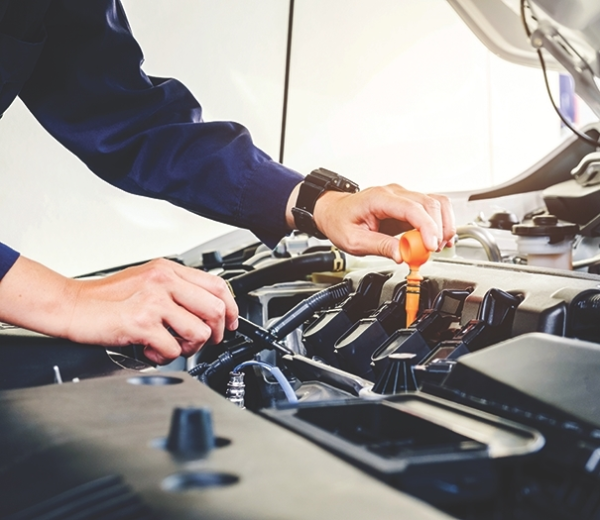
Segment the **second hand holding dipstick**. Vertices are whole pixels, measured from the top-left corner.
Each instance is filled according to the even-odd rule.
[[[411,230],[400,236],[400,250],[403,261],[409,266],[409,272],[406,278],[407,282],[406,293],[406,327],[408,327],[415,321],[419,309],[420,291],[420,286],[423,278],[419,273],[420,267],[430,258],[430,252],[425,246],[420,232],[416,230]]]

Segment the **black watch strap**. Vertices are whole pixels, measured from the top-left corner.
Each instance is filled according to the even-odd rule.
[[[358,185],[352,181],[336,173],[324,168],[320,168],[311,172],[301,184],[296,205],[292,210],[296,227],[299,231],[307,233],[318,238],[326,238],[317,228],[313,218],[314,208],[319,197],[326,191],[335,191],[353,193],[359,191]]]

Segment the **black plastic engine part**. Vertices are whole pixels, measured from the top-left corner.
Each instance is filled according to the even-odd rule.
[[[387,486],[282,428],[251,413],[242,412],[219,395],[180,372],[135,376],[148,384],[130,385],[132,374],[122,371],[120,375],[40,388],[17,389],[0,393],[0,518],[133,520],[214,519],[271,519],[304,520],[308,518],[343,520],[355,517],[397,520],[399,512],[412,520],[445,520],[447,516]],[[217,447],[206,461],[181,460],[162,449],[174,403],[211,409]],[[269,489],[278,499],[265,501],[264,490]],[[331,486],[331,482],[344,482],[349,485]],[[300,481],[303,486],[294,491]]]
[[[416,354],[411,359],[411,364],[416,364],[426,357],[432,348],[443,340],[449,339],[454,335],[455,329],[450,329],[451,325],[459,321],[466,298],[472,292],[471,288],[464,290],[443,289],[434,300],[433,308],[425,310],[411,326],[394,332],[381,346],[374,351],[371,362],[375,376],[380,376],[386,370],[388,363],[388,356],[394,353],[407,353]]]
[[[488,219],[490,228],[494,229],[507,230],[511,230],[513,225],[519,224],[519,220],[517,216],[512,212],[504,211],[500,211],[492,214]]]
[[[441,383],[452,370],[457,359],[467,353],[477,351],[511,337],[513,318],[522,298],[496,288],[488,290],[482,300],[476,319],[471,320],[456,333],[452,339],[443,341],[424,359],[414,369],[420,386],[425,382]]]
[[[369,273],[362,278],[355,292],[349,296],[347,300],[340,305],[324,312],[305,329],[303,336],[303,341],[309,356],[317,356],[333,366],[339,366],[334,353],[334,345],[338,338],[360,319],[373,311],[378,305],[382,288],[389,275],[378,273]]]
[[[575,224],[560,222],[558,218],[554,215],[548,214],[543,215],[538,215],[533,217],[530,223],[517,224],[512,227],[512,234],[525,237],[547,237],[549,244],[559,243],[568,238],[573,238],[579,230],[579,227]]]
[[[578,495],[592,497],[584,491],[600,488],[600,408],[597,403],[600,392],[600,348],[597,344],[539,333],[523,335],[461,358],[441,387],[425,386],[427,392],[446,397],[467,406],[480,409],[535,428],[545,436],[546,444],[539,456],[555,469],[560,468],[570,489],[578,489]],[[597,518],[600,506],[591,504],[577,514],[573,511],[574,503],[563,497],[556,506],[571,512],[555,518]],[[555,501],[554,491],[550,488],[545,491],[545,500]],[[584,487],[576,480],[590,481]]]
[[[392,300],[386,302],[367,318],[363,318],[352,326],[335,342],[334,349],[341,368],[366,379],[374,381],[375,375],[371,367],[371,355],[402,323],[406,321],[405,303],[406,299],[406,282],[396,287]]]
[[[220,251],[209,251],[202,253],[202,265],[205,270],[209,270],[223,267],[224,261]]]
[[[405,324],[406,320],[405,304],[407,284],[404,282],[396,287],[392,300],[384,303],[371,315],[358,321],[335,342],[334,349],[341,368],[368,380],[375,381],[376,375],[372,367],[372,354],[382,346],[392,334]],[[427,280],[422,280],[420,290],[420,312],[430,306],[431,283]]]
[[[200,407],[194,407],[182,408],[178,407],[173,410],[171,418],[170,428],[166,441],[166,449],[178,457],[185,459],[201,458],[206,457],[215,446],[215,438],[212,423],[212,417],[209,409]]]
[[[566,425],[565,430],[586,430],[584,424],[588,424],[588,433],[600,446],[600,430],[592,431],[595,427],[600,429],[600,409],[598,397],[600,393],[600,347],[596,344],[574,339],[558,337],[540,333],[529,333],[497,344],[491,347],[462,357],[444,383],[442,387],[504,405],[536,413],[546,413],[554,409],[554,415],[562,414],[580,423],[579,427]]]
[[[480,305],[477,318],[468,322],[451,340],[444,342],[440,346],[447,346],[464,344],[471,353],[503,340],[511,336],[512,323],[515,311],[522,300],[520,297],[496,288],[491,288],[484,296]]]
[[[573,179],[555,185],[547,188],[543,192],[544,201],[550,213],[562,220],[582,225],[586,224],[599,214],[600,200],[600,186],[583,186]]]
[[[600,290],[596,289],[592,289],[581,292],[571,302],[568,309],[568,335],[577,338],[598,343],[600,342]]]
[[[490,498],[497,490],[498,482],[494,459],[502,452],[501,457],[521,456],[536,452],[543,444],[541,437],[535,430],[519,426],[489,415],[479,414],[432,397],[411,393],[393,397],[393,401],[368,402],[355,400],[340,403],[302,404],[295,409],[263,410],[264,415],[318,443],[392,485],[434,504],[453,504]]]
[[[406,353],[393,353],[388,356],[388,363],[385,370],[377,381],[373,388],[373,392],[380,394],[393,394],[417,391],[418,387],[413,370],[413,364],[412,360],[416,357],[416,354]]]

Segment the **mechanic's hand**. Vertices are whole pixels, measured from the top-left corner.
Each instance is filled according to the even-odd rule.
[[[196,352],[206,343],[219,343],[223,338],[225,328],[235,330],[237,326],[238,309],[225,281],[218,277],[162,259],[124,270],[111,276],[94,280],[80,280],[66,278],[32,261],[21,256],[0,283],[0,319],[43,333],[67,338],[77,342],[107,346],[145,345],[145,355],[153,362],[163,364],[181,355],[188,356]]]
[[[80,342],[121,346],[131,344],[141,344],[146,346],[145,353],[150,360],[162,364],[181,355],[188,356],[196,352],[206,343],[219,343],[223,338],[225,327],[233,331],[237,326],[237,306],[224,280],[218,277],[165,260],[159,259],[140,266],[127,269],[109,277],[90,281],[72,281],[79,286],[68,334],[70,338]]]
[[[396,184],[392,184],[385,186],[368,188],[353,194],[330,191],[324,193],[317,201],[314,212],[314,218],[318,229],[326,235],[334,245],[347,252],[358,256],[370,254],[388,257],[398,262],[402,261],[398,239],[393,236],[413,228],[421,232],[426,247],[432,251],[439,251],[452,240],[456,232],[452,207],[448,198],[441,195],[428,195],[408,190]],[[295,203],[299,186],[297,186],[289,199]]]

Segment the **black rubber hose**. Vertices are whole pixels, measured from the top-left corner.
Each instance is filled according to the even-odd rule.
[[[294,280],[302,276],[315,272],[333,270],[343,270],[345,266],[345,255],[336,250],[323,253],[314,253],[283,260],[276,263],[233,278],[228,280],[235,295],[244,294],[256,288],[275,283]],[[248,342],[226,351],[211,363],[201,363],[188,371],[210,386],[210,381],[235,367],[240,362],[250,358],[263,348],[273,348],[286,353],[291,353],[286,347],[278,344],[277,339],[285,336],[276,336],[271,329],[266,330],[240,317],[238,331],[252,339]],[[340,300],[349,294],[351,282],[347,281],[328,288],[310,297],[315,301],[306,307],[312,313],[315,309]],[[293,317],[287,317],[295,308],[282,317],[279,328],[279,335],[287,330],[286,335],[304,320],[298,321],[303,314],[294,312]]]
[[[289,311],[272,327],[265,329],[243,317],[239,317],[238,332],[251,339],[252,343],[243,345],[227,352],[234,356],[244,355],[248,351],[256,348],[255,343],[265,348],[277,350],[284,354],[295,354],[292,350],[277,341],[286,336],[299,325],[316,310],[337,302],[348,296],[351,288],[351,284],[349,280],[325,289],[309,297]],[[228,356],[222,355],[216,360],[218,365],[223,364],[219,361],[222,357],[224,362]]]
[[[350,280],[344,280],[343,282],[327,288],[309,297],[302,301],[269,327],[269,332],[278,339],[282,339],[303,323],[307,319],[316,311],[341,301],[349,296],[352,284]]]
[[[250,291],[268,285],[296,280],[313,273],[327,271],[342,271],[345,267],[345,255],[336,249],[328,252],[311,253],[281,260],[275,263],[262,267],[257,268],[253,271],[229,279],[230,286],[235,296],[246,294]]]
[[[194,376],[198,376],[202,374],[210,365],[209,363],[204,362],[196,365],[188,370],[189,375]]]
[[[201,363],[190,369],[188,373],[193,376],[197,376],[204,383],[209,384],[212,379],[230,371],[241,362],[251,358],[264,347],[250,340],[232,349],[223,352],[216,360],[211,363]]]
[[[215,360],[211,363],[201,363],[190,369],[188,374],[198,377],[202,381],[208,384],[215,378],[229,371],[240,362],[249,359],[262,348],[276,349],[285,354],[294,354],[283,345],[279,344],[277,340],[283,338],[299,325],[316,310],[340,301],[349,295],[352,283],[348,280],[330,287],[313,295],[302,302],[287,313],[272,327],[267,330],[240,317],[238,331],[252,340],[224,352]]]

